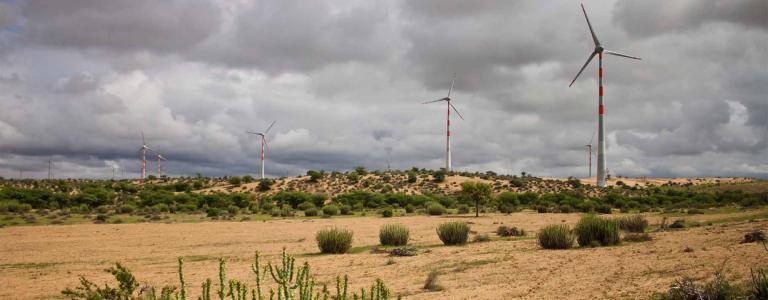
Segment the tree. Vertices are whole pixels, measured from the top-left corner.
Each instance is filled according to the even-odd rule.
[[[259,181],[258,189],[263,192],[266,191],[270,190],[272,185],[274,184],[274,180],[265,178],[260,180]]]
[[[479,182],[468,181],[461,184],[462,189],[461,192],[462,197],[470,201],[475,203],[476,211],[476,217],[479,217],[480,205],[490,199],[492,194],[492,185]]]
[[[440,170],[434,172],[434,181],[440,183],[445,181],[445,178],[447,173],[445,168],[441,168]]]
[[[314,183],[318,182],[320,178],[322,178],[323,173],[316,171],[312,170],[308,170],[310,171],[307,171],[307,175],[311,177],[310,178],[309,181]]]
[[[366,168],[363,166],[357,166],[355,169],[355,171],[358,175],[363,176],[367,174],[368,173]]]
[[[248,184],[246,183],[250,183],[254,181],[254,178],[250,175],[246,175],[242,177],[242,182]]]
[[[233,176],[228,179],[228,181],[229,183],[235,186],[239,186],[241,183],[241,178],[237,176]]]

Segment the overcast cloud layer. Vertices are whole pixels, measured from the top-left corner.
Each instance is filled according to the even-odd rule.
[[[137,177],[140,169],[138,154],[143,129],[149,146],[168,156],[164,171],[173,176],[257,174],[260,142],[244,130],[261,131],[274,119],[266,171],[271,176],[298,175],[309,169],[346,170],[360,164],[372,169],[423,167],[433,169],[442,167],[445,138],[445,106],[420,103],[445,96],[453,73],[457,73],[453,102],[466,119],[452,121],[454,170],[583,177],[587,174],[585,146],[596,129],[596,64],[591,65],[571,89],[568,84],[592,50],[591,38],[577,1],[364,1],[84,0],[38,1],[0,1],[0,177],[46,177],[50,158],[57,177],[111,178],[113,167],[119,176]],[[608,150],[608,168],[612,174],[631,176],[743,176],[768,177],[768,0],[718,0],[641,1],[585,1],[595,31],[606,48],[644,58],[641,62],[610,56],[605,58]]]

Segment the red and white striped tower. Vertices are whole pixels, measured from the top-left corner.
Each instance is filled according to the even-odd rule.
[[[451,110],[455,111],[459,118],[463,119],[463,117],[458,111],[451,103],[450,95],[452,91],[455,81],[455,73],[447,96],[443,98],[431,101],[425,102],[421,104],[426,104],[443,101],[446,101],[447,105],[447,112],[446,135],[446,147],[445,168],[446,172],[451,172],[451,158],[450,141],[451,133],[450,129],[451,115]]]
[[[265,146],[266,140],[264,135],[261,135],[262,140],[261,147],[261,175],[260,179],[264,179],[265,177]]]
[[[597,185],[602,187],[606,185],[606,173],[605,175],[606,161],[605,129],[604,125],[605,109],[603,99],[604,94],[603,81],[602,52],[601,50],[598,54],[599,99],[598,118],[598,148],[597,159],[598,157],[597,166]]]
[[[265,179],[265,150],[269,149],[268,148],[268,145],[266,136],[273,126],[275,125],[276,121],[273,121],[270,125],[263,133],[261,132],[256,132],[246,131],[246,133],[257,135],[261,137],[261,157],[260,155],[261,163],[261,170],[260,179]]]
[[[576,80],[595,56],[598,56],[598,80],[599,92],[598,121],[598,151],[597,174],[597,185],[603,188],[606,184],[606,157],[605,132],[604,125],[605,109],[603,99],[604,94],[603,83],[603,74],[602,59],[603,53],[616,56],[627,58],[640,60],[640,58],[627,55],[612,51],[605,50],[598,39],[592,27],[583,4],[581,6],[591,34],[595,47],[592,53],[575,77],[569,86],[572,86]]]
[[[451,171],[451,160],[450,139],[451,135],[450,126],[450,110],[451,112],[450,98],[447,102],[447,130],[446,149],[445,167],[447,173]]]
[[[146,168],[147,164],[145,154],[146,156],[146,149],[142,149],[141,152],[141,160],[142,166],[141,175],[141,179],[145,179],[146,177]]]

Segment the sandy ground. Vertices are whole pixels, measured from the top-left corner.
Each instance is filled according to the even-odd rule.
[[[101,271],[119,260],[131,269],[140,281],[158,285],[177,284],[176,257],[187,256],[185,275],[194,299],[200,293],[199,284],[206,278],[217,278],[217,257],[228,258],[228,277],[253,281],[249,267],[255,250],[262,252],[268,261],[276,261],[283,246],[301,261],[308,260],[319,281],[331,283],[337,274],[350,274],[351,290],[367,286],[377,277],[382,278],[392,290],[408,299],[593,299],[646,298],[651,292],[664,290],[675,280],[685,275],[697,278],[709,278],[721,266],[732,279],[745,280],[751,267],[768,265],[768,252],[757,244],[738,244],[744,233],[754,228],[768,228],[768,221],[748,222],[699,227],[680,231],[652,233],[653,241],[601,248],[561,250],[541,250],[533,238],[521,240],[504,240],[449,247],[441,246],[429,247],[430,252],[413,257],[396,257],[391,265],[387,255],[368,251],[356,254],[334,255],[304,255],[317,253],[313,234],[320,228],[330,225],[346,226],[355,232],[354,247],[378,244],[378,228],[385,223],[403,223],[411,229],[412,245],[440,245],[434,229],[437,224],[454,219],[470,221],[474,232],[493,234],[499,223],[525,228],[531,237],[543,226],[555,223],[575,224],[580,214],[541,214],[522,212],[509,215],[489,215],[478,218],[413,216],[386,219],[373,217],[255,222],[215,222],[172,224],[104,224],[37,226],[0,228],[0,280],[4,287],[0,292],[0,299],[56,299],[63,288],[76,286],[78,274],[102,283],[109,277]],[[439,283],[446,289],[438,292],[427,292],[421,288],[430,269],[440,271]],[[743,216],[752,212],[723,215],[697,215],[690,218],[700,221]],[[686,246],[692,247],[694,252],[683,252]],[[650,216],[652,224],[658,222],[658,217]]]

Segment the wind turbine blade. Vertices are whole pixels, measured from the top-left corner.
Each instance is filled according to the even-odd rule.
[[[464,120],[463,116],[462,116],[456,108],[449,102],[450,107],[454,110],[461,119]]]
[[[454,73],[450,89],[449,88],[448,96],[445,98],[450,98],[450,95],[454,86],[456,74]]]
[[[445,101],[448,99],[446,98],[443,98],[439,99],[431,101],[424,102],[421,104],[427,104],[441,101]]]
[[[267,141],[266,137],[262,136],[262,141],[264,144],[266,149],[269,150],[269,145]]]
[[[594,131],[593,130],[593,135],[591,136],[590,141],[588,145],[589,145],[591,146],[596,132]]]
[[[639,60],[643,60],[641,58],[628,55],[612,51],[604,50],[603,53],[610,55],[612,55],[622,57]]]
[[[271,128],[275,125],[276,121],[273,121],[270,125],[264,132],[264,134],[267,134]]]
[[[246,131],[246,133],[251,134],[258,135],[262,135],[262,133],[256,132]]]
[[[591,25],[591,23],[588,18],[586,11],[583,4],[581,4],[582,9],[585,16],[586,21],[587,21],[590,32],[593,39],[593,41],[596,47],[600,47],[600,43]]]
[[[570,88],[576,80],[598,52],[594,51],[587,60],[580,70],[576,75],[572,81],[569,85]]]

